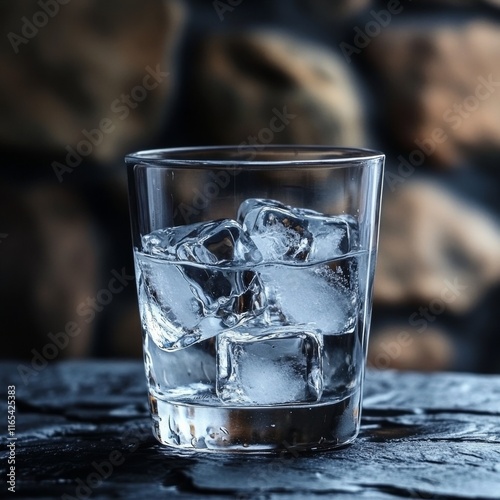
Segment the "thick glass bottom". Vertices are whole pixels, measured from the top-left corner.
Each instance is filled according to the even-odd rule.
[[[295,454],[302,452],[334,449],[352,442],[358,434],[361,408],[361,392],[358,391],[341,401],[320,403],[311,405],[290,405],[259,407],[214,406],[164,400],[151,392],[149,398],[153,424],[153,434],[163,444],[177,449],[206,452],[267,453],[289,452]]]

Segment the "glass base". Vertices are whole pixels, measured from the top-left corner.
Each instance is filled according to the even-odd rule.
[[[153,420],[153,433],[162,444],[181,450],[189,450],[203,452],[270,453],[288,452],[295,455],[302,452],[326,450],[337,448],[352,442],[358,434],[361,408],[360,390],[341,401],[322,403],[314,405],[304,405],[264,407],[206,406],[195,404],[166,401],[150,392],[150,407]]]

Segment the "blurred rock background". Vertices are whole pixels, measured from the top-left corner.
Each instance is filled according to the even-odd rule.
[[[141,356],[141,339],[135,294],[123,155],[134,150],[155,147],[255,142],[277,109],[297,116],[283,131],[275,134],[271,142],[371,147],[387,153],[384,202],[369,359],[371,366],[423,370],[462,370],[500,373],[499,299],[500,295],[500,5],[499,1],[428,1],[228,0],[106,0],[30,0],[0,3],[0,144],[2,149],[0,196],[0,284],[2,343],[1,355],[31,361],[84,356]]]

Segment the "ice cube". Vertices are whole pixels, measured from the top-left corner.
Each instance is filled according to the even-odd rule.
[[[355,249],[355,228],[350,226],[344,216],[325,216],[321,214],[314,214],[309,212],[304,218],[307,223],[307,227],[311,235],[311,240],[310,251],[306,260],[313,262],[321,262],[344,256]],[[299,215],[302,210],[298,210]]]
[[[251,218],[247,218],[247,215],[251,212],[256,216],[260,208],[264,207],[273,208],[277,208],[286,210],[290,209],[290,207],[276,200],[259,198],[249,198],[242,202],[238,210],[237,217],[237,221],[244,226],[245,218],[247,222],[251,220]]]
[[[238,219],[266,260],[276,262],[319,262],[324,261],[347,254],[353,250],[355,242],[354,234],[355,228],[351,220],[351,226],[344,215],[338,216],[327,216],[309,209],[289,207],[275,200],[257,199],[247,199],[240,206],[238,213]]]
[[[240,225],[234,221],[224,220],[159,230],[143,237],[144,252],[136,252],[141,320],[146,330],[159,348],[166,350],[175,350],[213,336],[222,331],[253,319],[264,311],[266,303],[263,286],[258,273],[246,268],[242,268],[242,264],[253,264],[262,257],[253,243],[244,233]]]
[[[217,220],[218,221],[202,222],[183,226],[171,227],[155,231],[142,237],[143,251],[148,254],[171,260],[194,262],[201,264],[223,265],[228,264],[232,266],[248,263],[255,263],[260,261],[262,257],[252,240],[244,232],[240,224],[235,221],[227,219]]]
[[[337,335],[354,331],[357,320],[357,269],[355,261],[351,261],[340,263],[333,262],[328,265],[319,265],[311,267],[295,267],[276,264],[263,266],[260,272],[269,306],[270,323],[274,323],[303,325],[307,328],[320,331],[323,335]]]
[[[265,259],[273,261],[294,260],[303,261],[307,259],[312,241],[312,235],[307,229],[307,224],[287,208],[282,208],[275,203],[258,205],[248,211],[243,220],[243,227],[248,232]],[[239,213],[246,213],[243,209]]]
[[[253,333],[250,329],[242,333],[232,330],[217,336],[217,371],[216,388],[218,397],[225,403],[233,405],[257,405],[294,404],[317,402],[321,397],[323,388],[322,367],[322,337],[312,332],[283,327],[267,331],[257,330]]]
[[[159,348],[167,350],[185,347],[199,340],[201,336],[199,325],[202,319],[201,310],[179,266],[154,257],[136,253],[136,270],[140,316],[143,327]]]
[[[260,314],[265,304],[265,296],[259,274],[251,270],[241,270],[204,268],[186,265],[181,265],[184,275],[189,282],[191,290],[201,308],[202,316],[214,316],[220,319],[222,327],[232,327],[245,320]]]

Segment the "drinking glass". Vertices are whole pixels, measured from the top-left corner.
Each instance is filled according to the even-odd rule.
[[[309,451],[335,448],[354,441],[360,425],[363,377],[369,329],[380,210],[384,155],[375,151],[312,146],[265,146],[179,148],[138,152],[127,156],[131,219],[138,298],[142,328],[145,366],[154,434],[160,442],[173,448],[213,452],[278,452],[288,449]]]

